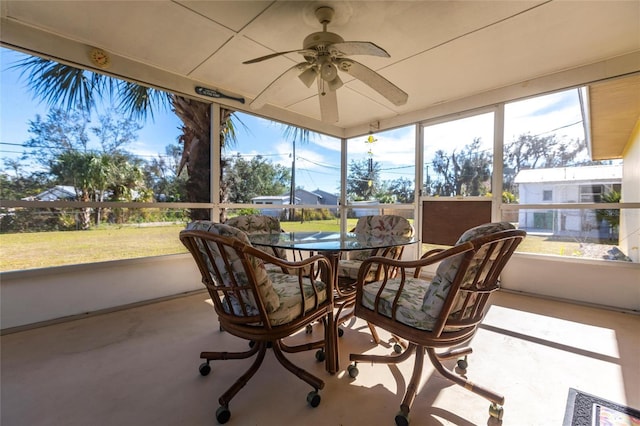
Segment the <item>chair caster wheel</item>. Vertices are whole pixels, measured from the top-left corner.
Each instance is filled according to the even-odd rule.
[[[344,334],[344,330],[342,328],[338,328],[338,337],[342,337]]]
[[[320,362],[325,361],[326,357],[324,350],[320,349],[315,353],[315,357],[318,362]]]
[[[395,344],[394,345],[394,352],[398,354],[402,353],[403,349],[401,345],[397,343]]]
[[[395,418],[395,422],[396,426],[408,426],[409,424],[409,416],[401,411],[396,414]]]
[[[202,363],[199,367],[199,372],[202,376],[206,376],[211,372],[211,368],[208,362],[204,362],[206,363]]]
[[[489,415],[494,418],[498,420],[502,420],[503,415],[504,411],[503,407],[495,403],[492,403],[489,408]]]
[[[216,411],[216,418],[218,422],[218,423],[223,424],[229,421],[231,414],[227,406],[220,406]]]
[[[305,333],[307,334],[311,334],[313,331],[313,326],[309,324],[305,328]]]
[[[458,368],[459,368],[466,371],[468,367],[467,356],[465,355],[464,357],[457,360],[457,364]]]
[[[359,371],[356,365],[354,364],[350,365],[349,365],[347,369],[348,373],[351,378],[355,378],[358,376],[359,372]]]
[[[318,406],[320,404],[321,398],[317,391],[311,391],[307,396],[307,401],[310,406],[314,408]]]

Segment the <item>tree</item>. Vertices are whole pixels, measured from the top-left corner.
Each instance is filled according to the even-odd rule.
[[[487,152],[481,149],[481,140],[476,137],[471,144],[466,146],[462,154],[461,165],[461,173],[460,177],[461,185],[461,191],[464,195],[477,196],[486,194],[489,188],[488,183],[491,177],[491,168],[492,162],[491,155]]]
[[[51,109],[44,120],[39,114],[29,124],[30,139],[25,143],[26,147],[32,148],[31,152],[22,156],[35,158],[36,162],[46,167],[59,183],[75,186],[79,201],[104,201],[107,192],[115,196],[124,191],[144,192],[143,182],[133,175],[138,173],[139,161],[124,149],[128,145],[137,138],[137,132],[141,127],[136,121],[122,117],[115,118],[112,110],[99,117],[99,125],[89,128],[98,138],[102,150],[91,150],[88,145],[89,139],[87,132],[90,122],[89,115],[79,110],[65,111],[59,108]],[[84,207],[80,216],[81,229],[87,229],[90,225],[90,208]],[[96,208],[95,224],[100,225],[102,209]]]
[[[437,151],[432,162],[432,166],[435,176],[432,176],[431,189],[434,194],[442,196],[460,195],[469,196],[485,195],[488,191],[488,185],[491,175],[491,157],[488,153],[480,149],[482,141],[476,137],[473,142],[465,146],[459,153],[455,150],[450,154],[441,149]]]
[[[89,115],[80,110],[70,110],[66,111],[59,108],[50,109],[45,118],[37,114],[34,120],[30,120],[28,132],[31,136],[23,145],[31,149],[29,154],[24,153],[23,158],[33,158],[40,164],[48,168],[53,160],[65,153],[70,151],[87,152],[89,140],[87,130],[90,120]]]
[[[12,66],[21,70],[21,75],[26,76],[27,84],[34,94],[50,106],[64,106],[68,112],[75,109],[89,112],[96,108],[96,100],[108,96],[115,104],[117,109],[126,113],[132,118],[145,119],[148,115],[152,117],[155,109],[170,107],[183,122],[181,141],[183,145],[183,156],[179,166],[178,175],[184,166],[188,173],[186,188],[188,202],[209,202],[210,184],[210,129],[209,105],[195,100],[164,92],[134,83],[76,68],[37,57],[29,56]],[[223,146],[228,146],[235,141],[235,134],[231,111],[222,109],[221,134]],[[205,209],[191,209],[192,219],[209,219],[209,212]]]
[[[396,201],[403,203],[413,203],[415,194],[414,190],[414,186],[412,181],[403,177],[397,178],[399,179],[392,180],[387,183],[388,189],[391,194],[395,196]]]
[[[603,220],[606,221],[614,232],[617,232],[620,222],[620,209],[597,209],[595,213],[599,225]],[[621,193],[617,191],[614,190],[602,195],[601,200],[602,203],[619,203],[621,199]]]
[[[347,179],[347,194],[355,199],[366,200],[371,200],[378,191],[380,187],[379,177],[381,168],[380,163],[371,161],[364,159],[360,161],[351,160],[349,167],[349,173]]]
[[[521,134],[517,139],[505,145],[504,164],[504,172],[503,189],[516,193],[514,180],[519,171],[525,169],[541,168],[564,167],[568,166],[596,164],[588,159],[586,141],[578,139],[565,141],[557,139],[555,135],[543,136],[533,136],[529,134]]]
[[[112,110],[105,114],[99,117],[100,126],[91,127],[92,132],[98,137],[102,152],[114,154],[124,152],[124,147],[128,145],[137,138],[137,133],[142,127],[139,123],[133,120],[122,117],[115,119],[116,112]]]
[[[229,188],[228,194],[230,203],[250,203],[252,198],[261,195],[280,195],[286,192],[291,178],[289,170],[281,165],[274,165],[268,160],[260,156],[253,157],[250,162],[239,156],[227,159],[224,178],[225,185]]]
[[[22,71],[21,75],[26,76],[27,84],[35,95],[51,106],[63,106],[68,110],[78,109],[88,113],[95,108],[96,100],[105,97],[110,98],[116,105],[117,109],[126,113],[132,118],[144,119],[149,115],[152,119],[154,110],[169,107],[183,121],[182,134],[178,141],[182,144],[182,158],[175,173],[179,176],[185,167],[188,175],[185,185],[187,202],[210,202],[210,183],[211,163],[209,154],[211,137],[210,104],[150,88],[146,86],[58,63],[42,58],[29,56],[12,66]],[[236,119],[232,111],[222,108],[220,120],[221,126],[220,132],[222,148],[233,146],[236,141]],[[292,137],[294,149],[296,140],[303,142],[308,141],[311,134],[309,130],[284,125],[285,137]],[[210,219],[208,209],[190,209],[191,219]],[[293,160],[291,189],[295,191],[295,153]],[[226,200],[227,187],[221,186],[220,200]],[[219,221],[224,221],[225,212],[223,208]],[[222,178],[223,161],[218,171]]]
[[[91,196],[96,164],[100,164],[100,160],[97,155],[90,152],[68,151],[59,155],[56,162],[51,165],[51,173],[58,178],[60,183],[73,186],[76,190],[77,197],[80,201],[87,202],[91,201]],[[90,208],[84,207],[80,216],[80,224],[82,229],[88,229],[90,226]]]
[[[179,202],[185,200],[186,188],[186,184],[185,173],[177,175],[178,166],[182,153],[181,148],[177,145],[170,144],[165,147],[165,156],[158,155],[144,164],[144,172],[145,186],[151,189],[157,201]]]
[[[22,170],[19,162],[15,160],[5,159],[5,167],[13,171],[12,175],[4,172],[0,173],[0,199],[9,200],[18,200],[27,197],[37,195],[52,185],[51,179],[48,173],[41,171],[35,171],[27,173]]]

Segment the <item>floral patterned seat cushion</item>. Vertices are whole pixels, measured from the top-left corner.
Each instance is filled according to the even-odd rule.
[[[401,216],[393,215],[370,215],[359,218],[353,232],[357,234],[370,235],[377,237],[388,235],[412,236],[414,232],[413,227],[407,219]],[[352,252],[351,260],[366,260],[371,254],[370,250]]]
[[[340,259],[337,267],[337,272],[339,277],[344,277],[348,278],[352,280],[357,280],[360,266],[362,265],[363,260]],[[376,273],[376,269],[371,268],[367,273],[367,275],[365,278],[365,282],[369,282],[375,279]]]
[[[277,272],[273,273],[269,272],[268,274],[274,289],[279,299],[279,309],[268,313],[269,322],[272,326],[276,326],[288,323],[301,315],[302,311],[302,301],[297,276]],[[304,297],[304,311],[306,312],[312,309],[316,306],[314,292],[310,281],[306,280],[303,283]],[[318,304],[323,303],[327,299],[326,284],[321,281],[315,281],[316,288],[318,291]],[[244,315],[238,301],[234,298],[231,302],[235,314],[242,316]],[[254,307],[246,305],[247,315],[258,315],[258,310]],[[225,303],[225,310],[227,306]]]
[[[436,274],[424,296],[422,309],[428,315],[434,317],[438,316],[447,297],[452,283],[455,278],[462,256],[460,255],[442,261],[436,270]],[[456,243],[456,245],[464,243],[476,238],[505,230],[516,229],[508,222],[496,222],[479,225],[464,232]],[[470,265],[461,287],[465,289],[465,284],[470,276],[472,277],[482,261],[483,253],[478,253]],[[463,301],[459,299],[455,302],[451,312],[454,313],[460,310]]]
[[[267,312],[275,312],[280,306],[280,299],[273,286],[262,260],[252,256],[248,256],[253,268],[258,289],[265,305]],[[245,233],[237,228],[223,224],[206,221],[194,221],[187,225],[186,230],[200,230],[227,237],[235,238],[248,245],[251,245]],[[245,273],[239,257],[232,250],[228,250],[228,254],[229,258],[232,263],[236,280],[241,283],[246,283],[248,278]],[[257,305],[252,294],[246,293],[247,304],[257,311]],[[225,270],[222,258],[219,254],[216,258],[216,263],[221,270]],[[219,253],[216,245],[210,244],[209,246],[213,254]]]
[[[396,320],[401,323],[422,330],[431,330],[435,323],[436,319],[422,310],[422,301],[431,283],[427,280],[412,277],[406,279],[403,290],[398,301],[398,306],[396,312]],[[389,279],[382,294],[377,308],[377,312],[390,318],[392,317],[392,308],[393,302],[400,284],[400,278]],[[381,286],[381,282],[374,282],[363,286],[363,294],[362,305],[371,310],[374,310],[375,298]]]
[[[282,232],[280,221],[274,217],[263,215],[243,215],[230,218],[226,220],[225,224],[239,229],[248,234],[269,234]],[[256,247],[261,250],[280,259],[287,259],[285,250],[283,249],[266,247]],[[280,271],[282,270],[274,265],[267,265],[267,270]]]
[[[377,237],[388,235],[398,235],[410,237],[414,235],[414,228],[406,218],[395,215],[371,215],[362,217],[359,219],[353,232],[362,235],[371,235]],[[343,277],[347,277],[353,280],[357,279],[358,273],[361,263],[372,255],[373,250],[361,250],[349,252],[349,259],[340,259],[338,266],[338,276]],[[375,279],[376,270],[373,269],[369,271],[365,281],[370,281]]]

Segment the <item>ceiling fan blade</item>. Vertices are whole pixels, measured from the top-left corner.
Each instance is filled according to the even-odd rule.
[[[408,94],[373,70],[355,61],[348,59],[340,59],[336,61],[338,69],[347,73],[360,80],[379,93],[396,106],[404,105],[408,99]]]
[[[338,122],[338,114],[337,95],[335,90],[331,90],[324,80],[318,77],[318,95],[320,104],[321,116],[322,121],[327,122]]]
[[[329,50],[332,55],[342,56],[359,55],[367,55],[383,57],[390,57],[387,51],[372,42],[354,41],[345,41],[347,42],[335,43],[329,46]]]
[[[267,55],[249,60],[243,62],[243,64],[250,64],[259,62],[270,59],[275,57],[292,53],[299,53],[305,56],[310,56],[314,57],[317,56],[317,51],[310,49],[298,49],[294,50],[286,51],[282,52],[278,52]]]
[[[306,71],[306,69],[313,66],[307,62],[303,62],[293,66],[284,72],[265,88],[250,104],[250,108],[255,110],[263,107],[266,103],[268,98],[281,90],[287,80],[292,78],[302,72]]]

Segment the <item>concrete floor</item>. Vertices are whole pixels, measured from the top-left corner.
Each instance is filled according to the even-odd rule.
[[[217,398],[250,365],[248,361],[213,361],[211,374],[205,378],[198,374],[199,354],[202,350],[246,350],[247,343],[219,330],[215,315],[205,292],[181,298],[2,336],[1,341],[1,389],[0,422],[1,426],[79,425],[216,425]],[[640,409],[640,316],[513,294],[498,292],[493,298],[484,323],[473,340],[467,377],[506,395],[503,425],[562,425],[569,387]],[[289,356],[297,364],[325,380],[320,406],[310,409],[305,396],[312,388],[282,368],[270,351],[261,369],[230,403],[231,425],[393,425],[412,367],[412,359],[396,366],[359,364],[360,375],[354,380],[345,372],[350,352],[389,353],[390,345],[373,346],[365,323],[358,320],[351,323],[340,340],[340,371],[334,376],[325,373],[324,364],[315,362],[313,350]],[[426,360],[423,385],[411,412],[411,425],[473,425],[496,424],[488,415],[489,402],[439,377]],[[293,339],[310,339],[302,332]],[[321,326],[317,326],[313,335],[321,334]],[[381,330],[382,339],[390,337]]]

